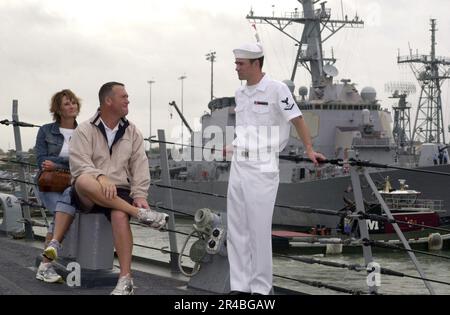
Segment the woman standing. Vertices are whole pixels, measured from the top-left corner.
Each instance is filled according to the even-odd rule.
[[[80,100],[71,90],[65,89],[55,94],[51,99],[50,112],[53,116],[54,122],[43,126],[40,128],[37,136],[35,149],[39,168],[38,179],[42,171],[49,171],[60,170],[69,171],[69,147],[71,137],[77,125],[76,119],[80,110]],[[38,269],[36,278],[49,283],[59,282],[61,278],[55,271],[51,264],[51,261],[43,257],[43,260]],[[54,215],[56,204],[62,193],[56,192],[39,192],[42,201],[46,208]],[[46,237],[46,246],[53,237],[54,220],[50,224]]]

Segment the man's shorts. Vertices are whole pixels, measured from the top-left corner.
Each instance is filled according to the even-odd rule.
[[[71,198],[72,204],[76,209],[82,213],[102,213],[106,216],[109,221],[111,221],[111,213],[112,209],[110,208],[106,208],[95,204],[92,209],[87,209],[83,208],[80,198],[75,188],[75,185],[71,186],[73,187],[71,191]],[[127,202],[132,205],[133,204],[133,200],[130,195],[130,190],[121,188],[117,188],[117,197],[119,197]]]
[[[111,220],[111,209],[102,207],[95,204],[91,210],[82,209],[80,199],[73,186],[69,186],[64,192],[57,202],[55,211],[65,213],[74,217],[77,211],[84,213],[104,213],[108,220]],[[132,204],[133,200],[130,196],[130,191],[126,189],[118,188],[117,191],[118,196],[130,204]]]

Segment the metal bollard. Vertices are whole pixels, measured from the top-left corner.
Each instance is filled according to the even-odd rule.
[[[104,214],[96,213],[85,214],[83,213],[77,213],[69,231],[66,234],[58,260],[54,262],[54,266],[58,273],[65,277],[69,276],[69,271],[68,267],[73,262],[79,265],[80,275],[80,283],[76,286],[83,288],[110,287],[115,285],[119,276],[119,272],[114,266],[114,250],[111,223],[107,219]],[[37,266],[40,261],[40,257],[38,257]]]
[[[6,234],[24,232],[24,224],[19,222],[23,220],[21,205],[19,201],[15,196],[11,195],[4,194],[0,194],[0,203],[3,209],[3,221],[0,225],[0,231]]]
[[[82,269],[93,270],[113,270],[114,254],[114,250],[111,224],[107,219],[104,214],[93,213],[91,214],[80,214],[79,219],[78,247],[77,254],[77,259]]]

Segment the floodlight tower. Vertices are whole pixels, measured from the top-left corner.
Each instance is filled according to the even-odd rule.
[[[210,61],[211,65],[211,102],[214,98],[214,64],[216,61],[216,52],[214,51],[215,52],[211,52],[206,55],[207,59],[205,60]]]

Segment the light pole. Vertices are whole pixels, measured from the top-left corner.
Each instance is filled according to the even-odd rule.
[[[151,153],[152,141],[151,143],[152,131],[152,111],[151,113],[152,107],[152,84],[156,83],[156,81],[152,80],[147,81],[147,82],[149,85],[149,141],[150,145],[149,152],[149,157]]]
[[[184,80],[188,77],[185,75],[183,75],[178,78],[181,82],[181,110],[183,117],[184,115]],[[184,138],[183,125],[183,121],[181,121],[181,144],[184,145]]]
[[[207,58],[205,59],[211,62],[211,101],[213,100],[214,96],[213,88],[214,88],[213,82],[214,72],[214,62],[216,62],[216,52],[211,52],[206,55]]]

